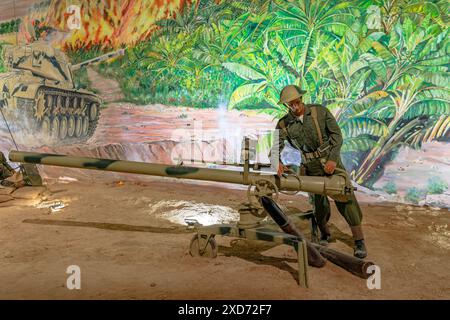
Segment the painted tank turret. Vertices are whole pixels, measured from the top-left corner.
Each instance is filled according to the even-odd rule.
[[[13,128],[24,129],[36,137],[49,138],[54,143],[58,144],[79,143],[85,141],[94,134],[100,114],[101,97],[87,90],[76,88],[73,78],[73,71],[91,64],[97,63],[125,53],[122,49],[72,66],[64,53],[44,42],[39,41],[28,45],[12,46],[5,46],[3,54],[4,64],[6,71],[0,74],[0,107]]]

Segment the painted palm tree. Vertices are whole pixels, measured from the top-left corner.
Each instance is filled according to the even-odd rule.
[[[388,38],[383,41],[373,43],[373,47],[376,53],[363,56],[372,70],[375,80],[372,85],[371,103],[368,108],[353,116],[350,121],[355,121],[354,125],[342,129],[349,131],[346,135],[352,137],[369,134],[368,130],[372,127],[369,122],[361,119],[369,119],[385,126],[380,135],[370,135],[378,140],[376,145],[366,154],[357,171],[353,172],[354,179],[361,184],[370,184],[375,180],[381,166],[391,152],[395,151],[400,145],[418,145],[421,141],[443,137],[449,133],[450,102],[448,65],[450,61],[448,54],[448,29],[442,30],[428,19],[423,20],[419,26],[407,18],[403,24],[397,23]]]
[[[184,70],[195,79],[195,87],[200,88],[203,74],[208,73],[221,74],[221,76],[216,78],[215,82],[220,86],[225,81],[229,81],[225,68],[223,64],[229,62],[238,61],[256,51],[251,45],[241,44],[238,37],[233,39],[237,42],[230,45],[233,37],[233,32],[226,26],[233,21],[228,22],[214,23],[210,26],[202,26],[197,30],[198,35],[192,45],[192,53],[186,57]],[[212,83],[205,83],[204,86],[207,87]]]
[[[254,53],[246,57],[247,64],[232,62],[223,63],[223,66],[238,76],[246,82],[236,88],[231,95],[228,106],[229,109],[233,109],[239,104],[250,99],[254,101],[264,102],[265,106],[260,111],[274,116],[279,118],[286,113],[285,109],[277,103],[279,96],[279,88],[291,82],[294,79],[285,74],[283,68],[279,65],[278,61],[260,53]]]
[[[323,44],[336,40],[340,40],[353,22],[355,18],[352,12],[352,0],[347,2],[328,0],[324,1],[306,0],[284,1],[276,1],[276,13],[277,21],[272,25],[272,30],[277,32],[286,44],[288,50],[296,50],[286,62],[298,73],[298,80],[303,87],[309,87],[308,81],[314,82],[314,77],[309,73],[310,67]]]
[[[367,86],[369,75],[373,72],[365,60],[360,57],[369,51],[372,42],[381,37],[381,33],[371,33],[364,36],[360,25],[355,23],[341,40],[332,42],[319,53],[311,65],[308,72],[317,78],[317,87],[307,89],[316,91],[316,101],[322,101],[334,114],[342,129],[344,136],[343,152],[365,152],[374,147],[378,137],[386,133],[387,129],[385,124],[364,114],[364,110],[369,106],[373,97],[378,95],[378,91],[371,91]],[[365,128],[363,132],[359,127]]]
[[[193,33],[202,23],[202,21],[199,15],[199,6],[203,7],[205,0],[198,0],[196,5],[190,4],[186,4],[182,7],[181,11],[172,18],[162,19],[156,22],[156,25],[160,27],[160,28],[156,35],[158,36],[165,35],[178,34],[183,32],[189,35]]]
[[[220,21],[233,19],[235,13],[226,1],[218,2],[211,0],[205,1],[198,1],[198,19],[201,25],[205,26],[207,28],[211,28],[218,25]]]
[[[216,68],[217,71],[221,71],[223,63],[228,62],[237,61],[242,58],[245,59],[245,57],[255,51],[251,45],[242,44],[239,38],[235,38],[233,31],[229,28],[235,21],[226,21],[208,28],[204,28],[200,34],[194,47],[193,58],[197,61],[201,61],[206,63],[210,66]]]
[[[329,86],[329,90],[325,91],[322,101],[326,104],[329,109],[333,110],[338,121],[351,114],[358,113],[358,111],[365,108],[359,104],[365,104],[369,98],[374,95],[369,84],[369,76],[372,71],[365,57],[372,48],[372,44],[385,35],[381,32],[369,32],[366,26],[357,21],[348,29],[346,33],[339,41],[335,40],[331,42],[325,47],[321,49],[307,70],[308,73],[313,72],[317,73],[320,80]]]
[[[149,50],[145,54],[146,56],[139,63],[139,68],[145,68],[148,72],[150,77],[154,82],[154,87],[159,83],[165,86],[178,82],[176,75],[182,72],[186,61],[186,58],[192,49],[189,43],[186,39],[183,34],[179,34],[175,37],[166,37],[164,36],[156,38],[153,40]]]
[[[432,18],[433,22],[443,27],[445,23],[442,19],[443,15],[448,14],[448,1],[434,0],[429,1],[419,0],[373,0],[369,2],[373,5],[378,6],[381,10],[381,20],[382,28],[386,35],[390,33],[399,20],[406,18],[414,19],[416,22],[420,22],[423,18],[428,15]]]
[[[421,79],[409,77],[406,77],[407,82],[401,90],[395,90],[389,98],[392,100],[396,108],[396,113],[387,126],[384,134],[378,136],[378,141],[367,155],[354,175],[355,180],[359,183],[364,184],[369,184],[375,180],[382,164],[391,153],[401,146],[420,146],[420,142],[434,140],[448,135],[450,131],[450,109],[448,106],[450,102],[450,96],[448,93],[436,92],[425,85]],[[430,109],[428,106],[432,103],[436,106]]]
[[[254,41],[264,35],[273,22],[274,17],[273,12],[275,4],[275,0],[238,0],[230,2],[230,6],[236,16],[232,24],[229,28],[232,34],[230,38],[229,45],[233,43],[236,38],[240,38],[239,44],[244,44],[248,41]]]
[[[284,108],[276,104],[278,97],[278,90],[286,84],[302,80],[302,86],[314,88],[310,92],[324,89],[324,86],[317,85],[318,80],[317,74],[313,75],[308,68],[314,60],[314,57],[328,39],[338,39],[344,34],[353,18],[349,11],[350,3],[340,4],[336,1],[318,1],[300,0],[292,2],[273,1],[274,16],[265,16],[266,27],[261,29],[261,35],[257,44],[263,54],[252,54],[250,59],[237,63],[223,65],[247,82],[236,88],[231,96],[229,108],[233,108],[236,104],[253,97],[264,101],[269,107],[264,110],[274,115],[282,116],[285,112]]]

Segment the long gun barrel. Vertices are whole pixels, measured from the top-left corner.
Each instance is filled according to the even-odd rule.
[[[292,191],[301,191],[327,195],[333,197],[346,196],[349,192],[345,177],[340,176],[321,177],[303,176],[298,177],[290,176],[280,178],[276,175],[259,172],[247,172],[218,169],[202,168],[183,166],[178,166],[130,161],[80,157],[64,155],[17,151],[11,151],[8,158],[13,162],[28,163],[97,170],[148,175],[156,176],[209,181],[248,185],[255,181],[262,179],[267,180],[276,185],[279,190]]]
[[[102,62],[114,57],[124,55],[125,53],[125,49],[119,49],[119,50],[105,54],[95,58],[88,60],[85,61],[78,64],[72,65],[71,69],[73,70],[77,70],[86,66],[97,63]]]
[[[202,168],[149,163],[130,161],[80,157],[56,154],[16,151],[10,151],[9,160],[13,162],[47,165],[75,168],[139,174],[156,176],[209,181],[248,185],[261,179],[269,181],[277,186],[279,190],[294,191],[301,191],[338,197],[345,196],[350,192],[346,179],[342,176],[334,175],[330,177],[321,177],[303,176],[297,177],[289,176],[280,178],[276,175],[260,172],[248,172],[248,166],[244,166],[244,171],[237,171],[218,169]],[[322,267],[325,263],[324,258],[363,278],[368,278],[367,269],[372,263],[343,254],[331,249],[308,242],[308,260],[311,266]],[[263,206],[269,214],[284,231],[301,239],[306,239],[272,199],[262,196],[261,200]]]

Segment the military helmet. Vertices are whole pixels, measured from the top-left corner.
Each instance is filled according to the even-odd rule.
[[[283,88],[280,94],[280,99],[278,103],[280,104],[284,104],[290,102],[299,98],[306,93],[306,91],[301,89],[299,86],[295,85],[288,85]]]

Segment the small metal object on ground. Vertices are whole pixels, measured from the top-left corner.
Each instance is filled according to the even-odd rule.
[[[193,256],[198,256],[212,258],[216,258],[217,256],[218,247],[213,234],[204,234],[196,233],[191,240],[190,245],[190,254]]]

